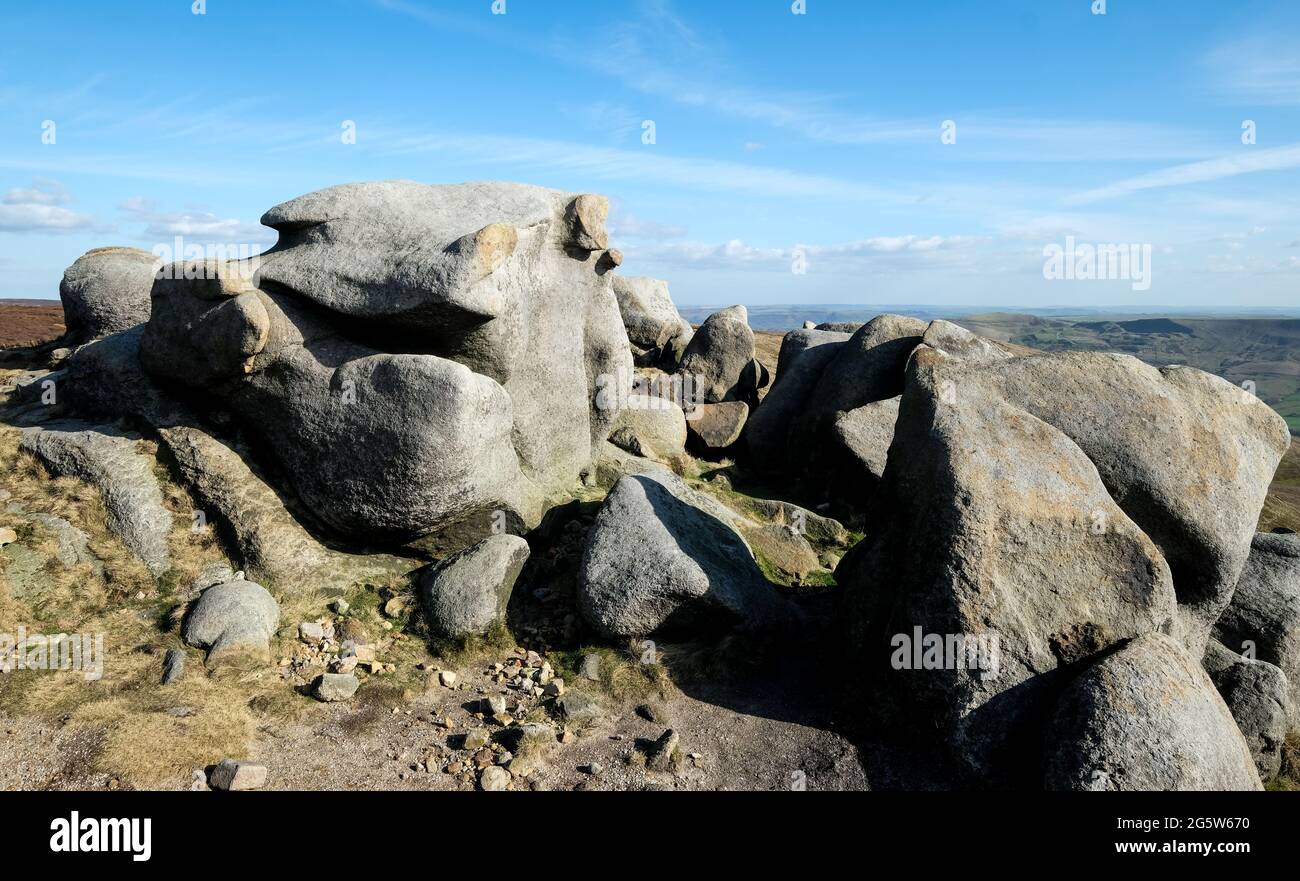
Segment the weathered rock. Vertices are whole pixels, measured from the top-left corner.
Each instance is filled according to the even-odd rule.
[[[832,346],[832,352],[837,350],[840,344],[847,342],[851,337],[850,333],[813,329],[805,329],[789,332],[783,337],[778,355],[776,379],[773,383],[773,390],[789,376],[794,364],[805,351],[827,345]],[[824,363],[817,368],[818,374],[825,365]],[[822,353],[829,358],[833,356],[829,353]]]
[[[102,573],[103,566],[91,551],[89,545],[89,535],[63,518],[44,513],[34,513],[29,515],[29,519],[40,524],[54,534],[58,548],[56,555],[61,564],[67,567],[88,563],[97,573]],[[6,543],[0,538],[0,544]]]
[[[259,789],[265,785],[268,777],[268,770],[266,766],[246,761],[224,759],[214,767],[209,776],[209,784],[213,789],[231,791],[245,791]]]
[[[674,342],[683,347],[688,344],[694,332],[689,323],[682,319],[671,298],[666,282],[651,278],[615,275],[611,283],[628,338],[632,344],[645,349],[671,350]]]
[[[18,538],[16,531],[9,527],[0,528],[0,547],[16,542]]]
[[[571,691],[556,699],[556,708],[565,722],[579,725],[592,722],[600,717],[603,713],[601,705],[586,692]]]
[[[647,475],[629,475],[615,484],[591,527],[578,577],[578,605],[585,618],[600,634],[611,637],[652,634],[662,629],[690,628],[719,617],[754,627],[769,627],[793,621],[795,612],[767,581],[734,528],[674,494],[669,484]]]
[[[805,509],[792,503],[781,500],[752,499],[750,503],[759,514],[808,537],[811,540],[824,544],[847,545],[850,540],[850,533],[842,524],[835,520]]]
[[[846,334],[812,331],[796,331],[785,335],[780,352],[776,379],[762,402],[747,420],[743,433],[744,442],[753,463],[763,470],[784,471],[789,468],[789,441],[792,427],[801,416],[826,367],[836,356],[837,351],[850,337]]]
[[[64,311],[66,330],[65,338],[71,343],[84,342],[90,339],[128,329],[148,320],[150,313],[150,292],[159,261],[154,254],[134,248],[107,247],[90,250],[65,270],[59,291]]]
[[[832,479],[840,482],[850,492],[867,494],[873,491],[884,473],[899,411],[901,396],[870,403],[835,415],[830,426],[828,459],[832,462]]]
[[[818,556],[805,536],[792,525],[778,524],[765,524],[747,528],[744,535],[757,554],[766,564],[795,579],[800,580],[820,567]]]
[[[646,755],[646,766],[648,770],[660,772],[669,771],[672,767],[674,754],[679,749],[680,737],[674,729],[668,729],[648,747]]]
[[[753,374],[751,363],[754,359],[754,336],[747,322],[747,311],[743,305],[736,305],[710,315],[695,334],[681,359],[680,372],[695,376],[702,402],[709,403],[743,398],[756,389],[757,376],[750,376],[748,386],[741,383],[746,370]]]
[[[1208,643],[1203,664],[1241,731],[1250,749],[1262,780],[1267,783],[1278,775],[1282,762],[1282,750],[1293,713],[1288,678],[1278,667],[1267,662],[1246,659],[1212,639]]]
[[[1243,570],[1230,604],[1215,626],[1214,637],[1234,652],[1248,654],[1255,659],[1279,666],[1290,684],[1291,726],[1300,729],[1300,536],[1293,534],[1275,534],[1261,533],[1255,535],[1248,560]]]
[[[1173,637],[1152,632],[1095,662],[1072,682],[1061,697],[1049,724],[1044,751],[1046,788],[1056,790],[1121,790],[1125,791],[1258,790],[1262,788],[1251,752],[1230,712],[1204,670]]]
[[[262,653],[266,651],[278,625],[279,605],[268,591],[253,581],[237,580],[206,589],[188,614],[181,632],[186,645],[207,649],[209,664],[214,663],[226,652],[247,651]]]
[[[163,505],[162,493],[152,467],[152,460],[137,452],[139,436],[124,432],[111,425],[90,425],[78,422],[59,422],[24,430],[20,444],[21,448],[35,455],[55,474],[77,477],[97,487],[102,493],[108,517],[108,526],[157,578],[171,566],[168,536],[172,521],[171,514]]]
[[[504,619],[506,608],[516,580],[529,555],[528,542],[517,536],[499,533],[443,561],[420,570],[415,575],[421,594],[425,614],[432,632],[442,637],[457,638],[483,634]]]
[[[742,401],[724,401],[724,402],[700,404],[686,417],[686,428],[690,437],[709,451],[719,451],[726,450],[739,440],[749,415],[749,406]]]
[[[1009,359],[1013,356],[1007,349],[993,341],[980,337],[972,332],[948,321],[937,320],[930,323],[922,337],[922,343],[950,357],[965,361],[978,362],[996,361]]]
[[[836,348],[835,357],[826,366],[809,400],[801,421],[808,426],[805,430],[817,436],[824,421],[831,419],[835,413],[852,410],[865,404],[898,396],[903,391],[904,369],[911,351],[919,345],[928,325],[924,322],[907,316],[883,314],[864,325],[845,343]]]
[[[205,565],[190,583],[189,592],[193,597],[197,597],[203,591],[210,587],[236,580],[236,572],[228,565],[221,562],[212,562]]]
[[[207,520],[226,529],[244,569],[253,579],[264,578],[292,593],[300,589],[345,588],[361,580],[408,571],[412,563],[389,555],[351,555],[328,549],[313,537],[290,512],[281,496],[248,465],[253,458],[245,446],[223,439],[193,424],[171,424],[158,427],[158,433]]]
[[[1194,656],[1200,657],[1212,625],[1226,608],[1250,550],[1254,529],[1273,475],[1291,440],[1285,422],[1270,407],[1225,380],[1185,367],[1154,368],[1128,355],[1071,352],[989,361],[966,361],[946,373],[949,393],[959,398],[998,396],[1062,431],[1089,457],[1118,506],[1158,545],[1172,572],[1179,601],[1178,631]]]
[[[312,695],[317,699],[323,702],[339,702],[351,699],[359,688],[359,682],[355,675],[339,673],[326,673],[318,676],[312,684]]]
[[[163,669],[161,684],[166,685],[176,681],[184,675],[185,663],[185,654],[183,650],[173,648],[168,650],[164,658]]]
[[[845,586],[854,633],[869,634],[865,663],[870,671],[882,671],[917,730],[937,731],[958,759],[983,783],[1005,784],[1038,737],[1033,723],[1059,687],[1057,672],[1125,640],[1171,625],[1176,603],[1170,571],[1156,547],[1111,499],[1092,464],[1062,432],[991,395],[945,395],[946,366],[958,363],[924,347],[912,360],[887,471],[873,506],[873,528],[837,569],[837,580]],[[922,635],[959,636],[967,646],[988,650],[981,658],[918,672],[898,668],[900,642],[914,641],[917,627]]]
[[[512,777],[510,772],[503,768],[495,765],[483,769],[480,774],[479,783],[481,791],[508,791]]]
[[[630,395],[620,412],[614,432],[609,436],[612,442],[631,453],[648,458],[666,461],[683,454],[688,434],[687,418],[678,404],[661,397],[649,395]]]
[[[145,371],[139,357],[140,344],[144,331],[143,324],[109,335],[78,347],[65,363],[64,371],[66,375],[60,390],[69,407],[80,416],[111,421],[128,417],[137,417],[153,424],[164,424],[183,408],[162,391]]]
[[[281,232],[280,242],[256,262],[215,267],[206,277],[163,280],[154,287],[154,310],[141,343],[141,359],[151,375],[219,397],[271,454],[308,510],[326,526],[353,541],[407,541],[454,531],[461,548],[489,534],[495,512],[504,511],[514,527],[537,523],[550,497],[570,488],[593,460],[593,439],[607,436],[614,415],[595,405],[600,377],[631,375],[631,354],[601,258],[591,247],[603,239],[602,199],[519,185],[477,184],[438,187],[393,181],[333,187],[272,208],[263,221]]]

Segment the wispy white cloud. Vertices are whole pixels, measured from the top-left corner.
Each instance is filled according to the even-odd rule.
[[[275,241],[276,233],[260,224],[232,218],[222,218],[205,211],[159,211],[155,201],[136,196],[123,201],[118,207],[132,221],[146,223],[140,235],[149,240],[169,240],[179,236],[208,241],[230,243],[266,243]]]
[[[616,239],[631,239],[664,241],[684,238],[687,233],[686,227],[643,219],[637,216],[611,210],[611,216],[608,223],[610,235]]]
[[[479,16],[472,18],[436,10],[412,0],[371,0],[377,7],[418,20],[439,30],[471,34],[517,51],[545,55],[551,62],[590,71],[613,80],[636,93],[788,133],[809,142],[852,147],[885,144],[940,145],[941,124],[954,114],[950,111],[919,112],[904,118],[885,117],[845,108],[848,96],[748,83],[727,60],[731,52],[724,39],[694,30],[669,0],[644,0],[613,29],[603,26],[599,36],[570,30],[548,42],[522,42]],[[1143,121],[1045,119],[973,111],[956,114],[961,148],[945,154],[952,160],[1057,161],[1186,160],[1213,154],[1206,136],[1185,128]],[[761,145],[751,139],[744,144],[747,152]]]
[[[60,182],[46,178],[35,178],[30,186],[14,188],[7,191],[3,199],[3,203],[9,205],[43,205],[47,206],[66,205],[72,201],[72,197]]]
[[[1068,204],[1088,204],[1128,195],[1144,190],[1208,182],[1249,173],[1283,170],[1300,166],[1300,143],[1266,149],[1244,146],[1239,153],[1215,159],[1179,165],[1123,180],[1101,187],[1075,194],[1067,199]]]
[[[13,233],[32,232],[70,232],[92,228],[96,225],[95,218],[91,215],[75,211],[65,206],[72,201],[72,197],[59,182],[46,179],[35,179],[30,186],[13,188],[6,192],[0,204],[0,231]]]
[[[1205,56],[1204,61],[1213,78],[1212,89],[1223,97],[1238,102],[1268,106],[1300,106],[1300,54],[1297,54],[1294,36],[1254,36],[1217,47]]]
[[[903,271],[910,269],[971,269],[983,260],[982,250],[1005,245],[987,236],[904,235],[880,236],[834,244],[794,244],[786,247],[754,246],[737,239],[719,243],[684,241],[642,243],[627,248],[625,258],[629,261],[714,270],[747,270],[789,272],[796,259],[811,270],[870,274],[874,272]]]
[[[506,136],[439,133],[409,133],[376,130],[370,138],[370,147],[378,153],[392,155],[431,153],[452,155],[516,169],[521,168],[580,171],[585,178],[596,180],[634,181],[684,187],[696,191],[724,191],[780,197],[795,196],[853,202],[884,202],[914,205],[917,193],[904,193],[853,180],[744,163],[679,156],[668,153],[655,145],[623,150],[559,140]]]

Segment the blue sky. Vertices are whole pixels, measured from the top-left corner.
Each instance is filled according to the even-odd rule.
[[[1093,14],[1093,0],[806,1],[806,14],[794,15],[790,0],[505,1],[505,14],[493,14],[493,0],[206,0],[205,14],[194,15],[192,0],[6,0],[0,12],[0,297],[55,297],[62,269],[90,246],[217,242],[269,246],[275,236],[256,223],[263,210],[292,196],[345,181],[403,177],[432,183],[503,178],[610,196],[612,234],[625,255],[623,272],[666,278],[679,304],[860,303],[1044,306],[1258,307],[1300,303],[1300,2],[1180,0],[1107,0],[1105,15]],[[1151,245],[1151,289],[1137,292],[1129,281],[1046,280],[1043,249],[1070,236],[1081,242]],[[1245,120],[1254,121],[1256,143],[1241,142]],[[955,143],[943,143],[944,121],[955,123]],[[340,136],[347,120],[355,122],[355,144]]]

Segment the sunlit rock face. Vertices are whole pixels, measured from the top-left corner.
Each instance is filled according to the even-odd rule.
[[[306,195],[270,209],[262,222],[281,233],[275,248],[253,260],[221,264],[173,264],[153,286],[152,313],[141,343],[141,359],[153,378],[224,402],[263,449],[310,514],[344,538],[366,541],[409,541],[436,534],[464,534],[466,544],[490,530],[535,524],[550,500],[576,485],[617,415],[599,404],[601,388],[631,374],[631,354],[608,273],[618,261],[607,249],[606,199],[502,182],[436,186],[407,181],[346,184]]]

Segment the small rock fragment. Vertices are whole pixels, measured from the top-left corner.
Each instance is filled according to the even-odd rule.
[[[348,674],[325,673],[317,677],[312,686],[312,695],[323,702],[336,702],[350,699],[356,692],[360,683],[354,675]]]
[[[512,775],[506,769],[496,765],[492,765],[483,769],[479,778],[479,786],[482,791],[508,791]]]
[[[231,791],[245,791],[258,789],[266,784],[268,773],[266,766],[245,761],[225,759],[214,768],[209,776],[208,783],[213,789]]]
[[[173,648],[168,650],[164,659],[161,684],[166,685],[172,683],[183,676],[185,664],[185,653],[181,650]]]

